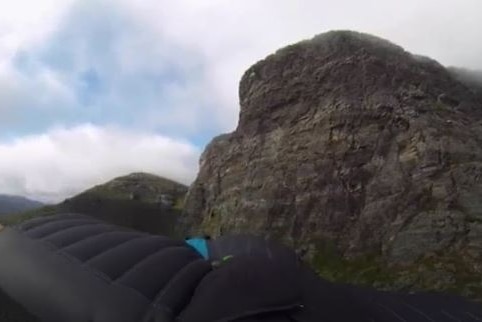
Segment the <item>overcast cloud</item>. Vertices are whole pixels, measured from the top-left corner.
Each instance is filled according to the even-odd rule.
[[[305,0],[135,0],[17,0],[0,2],[0,193],[18,194],[44,200],[57,201],[107,179],[133,171],[148,171],[187,183],[193,180],[197,171],[197,159],[204,146],[214,135],[234,129],[238,118],[238,82],[243,72],[252,64],[281,47],[332,29],[349,29],[367,32],[386,38],[415,53],[429,56],[444,64],[482,70],[482,2],[478,0],[374,1],[343,0],[335,1]]]
[[[91,125],[82,125],[70,129],[56,128],[40,135],[26,136],[0,146],[0,186],[4,187],[3,192],[13,194],[20,192],[24,195],[45,201],[59,200],[78,192],[82,188],[89,187],[123,174],[142,171],[158,173],[164,176],[188,185],[195,174],[196,166],[196,161],[199,151],[188,143],[171,139],[163,136],[123,130],[113,127],[98,127]]]

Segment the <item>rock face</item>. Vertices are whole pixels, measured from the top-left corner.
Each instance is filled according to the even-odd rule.
[[[410,263],[420,258],[456,254],[465,259],[475,271],[482,272],[482,99],[471,87],[461,82],[443,66],[430,59],[414,55],[387,41],[368,35],[345,31],[326,33],[280,50],[248,69],[241,80],[239,92],[241,106],[239,123],[235,132],[217,137],[210,143],[201,157],[199,175],[188,192],[182,220],[185,230],[201,230],[215,236],[223,233],[245,231],[258,233],[281,239],[298,248],[305,248],[313,254],[320,243],[331,242],[346,259],[363,254],[377,254],[392,263]]]

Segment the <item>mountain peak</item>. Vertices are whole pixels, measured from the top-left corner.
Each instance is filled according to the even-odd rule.
[[[296,123],[298,119],[311,113],[326,113],[330,107],[335,105],[342,109],[347,108],[353,110],[369,109],[378,106],[400,106],[399,102],[405,100],[402,105],[413,105],[410,100],[437,99],[441,94],[455,101],[468,103],[456,107],[461,110],[470,106],[473,113],[481,113],[480,103],[465,85],[455,79],[451,73],[440,64],[429,58],[412,54],[386,40],[370,35],[348,31],[335,31],[319,35],[311,39],[281,49],[249,68],[241,79],[239,92],[241,107],[239,124],[236,133],[244,135],[251,135]]]
[[[458,276],[453,276],[452,262],[474,282],[480,281],[482,244],[482,182],[479,178],[482,171],[482,96],[440,64],[429,58],[412,54],[388,41],[369,35],[347,31],[334,31],[281,49],[249,68],[240,81],[240,114],[238,126],[233,133],[219,136],[209,144],[202,155],[199,172],[187,195],[183,218],[187,230],[202,230],[214,236],[232,232],[253,232],[282,240],[307,252],[313,263],[338,256],[346,260],[369,257],[398,267],[407,265],[417,272],[428,272],[427,284],[436,284],[437,280],[457,281]],[[436,261],[441,262],[441,273],[434,274],[428,264]],[[452,281],[436,287],[455,287]]]
[[[149,173],[139,172],[135,172],[124,176],[117,177],[103,184],[99,185],[87,190],[77,197],[94,196],[105,198],[130,200],[128,199],[138,199],[147,202],[157,202],[161,199],[163,195],[168,195],[174,200],[183,197],[187,191],[188,187],[172,180]]]
[[[35,216],[51,215],[59,212],[82,213],[119,225],[154,233],[173,234],[175,229],[175,224],[182,208],[185,195],[188,188],[184,185],[171,180],[149,173],[137,172],[115,178],[103,184],[98,185],[62,202],[62,203],[19,214],[5,219],[5,224],[14,224]]]

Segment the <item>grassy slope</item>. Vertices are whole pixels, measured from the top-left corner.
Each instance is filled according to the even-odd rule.
[[[460,254],[444,254],[420,259],[412,263],[401,266],[389,265],[377,255],[368,255],[350,260],[344,259],[336,253],[332,245],[319,246],[310,263],[319,274],[330,281],[354,284],[373,287],[384,290],[413,291],[437,291],[460,295],[482,302],[482,276],[474,271],[473,267],[463,261]]]
[[[144,173],[135,173],[114,179],[104,184],[99,185],[61,203],[7,216],[0,218],[0,223],[7,225],[13,225],[38,216],[46,216],[62,212],[74,212],[88,214],[111,223],[147,232],[169,235],[174,235],[176,221],[181,212],[184,197],[187,192],[187,187],[171,180]],[[172,197],[174,204],[172,208],[163,207],[159,200],[161,195],[167,195]]]

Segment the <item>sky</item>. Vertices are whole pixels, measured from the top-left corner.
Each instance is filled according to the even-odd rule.
[[[150,172],[187,184],[193,182],[198,170],[198,159],[205,146],[215,136],[235,129],[239,115],[238,84],[244,71],[251,65],[280,48],[323,32],[338,29],[366,32],[391,40],[411,52],[429,56],[448,66],[482,69],[482,0],[404,0],[336,0],[95,0],[17,0],[0,2],[0,193],[21,195],[46,202],[56,202],[117,176],[136,171]]]

